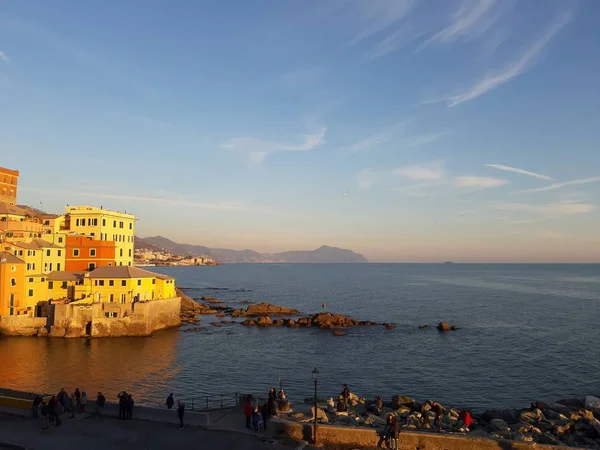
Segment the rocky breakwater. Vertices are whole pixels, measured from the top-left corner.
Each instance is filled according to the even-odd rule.
[[[247,319],[240,323],[245,326],[272,327],[284,326],[290,328],[316,328],[330,330],[336,330],[335,333],[339,337],[346,334],[338,331],[341,329],[363,326],[369,326],[382,325],[387,329],[395,327],[390,323],[379,324],[372,321],[363,321],[339,314],[334,314],[326,312],[295,318],[278,319],[272,320],[271,315],[285,316],[294,315],[299,315],[299,311],[266,303],[256,305],[252,305],[244,310],[236,310],[232,313],[232,317],[240,317],[249,316],[253,317],[260,316],[256,319]]]
[[[520,409],[491,409],[479,414],[473,414],[471,426],[465,426],[465,411],[429,400],[421,402],[407,396],[395,395],[387,403],[380,400],[368,401],[350,393],[347,411],[342,402],[342,411],[331,398],[326,404],[321,400],[317,416],[319,422],[342,426],[374,428],[383,432],[387,415],[392,414],[396,416],[399,423],[404,430],[452,433],[502,440],[528,442],[555,446],[600,449],[600,399],[590,396],[583,399],[568,399],[549,404],[536,401],[530,408]],[[310,417],[301,412],[292,414],[289,418],[301,422],[311,422],[315,413],[311,410]],[[313,404],[313,398],[304,400],[309,404]]]

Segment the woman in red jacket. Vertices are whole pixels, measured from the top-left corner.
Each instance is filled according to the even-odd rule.
[[[251,429],[252,410],[251,399],[250,401],[250,396],[247,396],[245,400],[244,407],[244,412],[246,419],[246,428]]]

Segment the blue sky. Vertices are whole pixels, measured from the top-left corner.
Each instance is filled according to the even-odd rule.
[[[351,248],[376,261],[600,261],[600,150],[600,57],[599,1],[428,0],[168,1],[107,1],[103,2],[4,0],[0,6],[0,165],[21,170],[19,202],[61,213],[66,204],[93,204],[137,214],[139,236],[160,234],[181,242],[266,251],[315,248],[323,244]]]

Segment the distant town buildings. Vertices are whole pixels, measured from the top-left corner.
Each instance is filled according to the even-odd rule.
[[[11,205],[16,204],[18,183],[19,171],[0,167],[0,201],[5,202]]]
[[[162,251],[143,249],[136,249],[134,254],[135,260],[135,265],[140,266],[194,266],[217,265],[219,264],[213,259],[207,256],[197,257],[173,254],[166,251]]]

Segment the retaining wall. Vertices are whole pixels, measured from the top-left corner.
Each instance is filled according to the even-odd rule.
[[[18,316],[0,316],[0,334],[15,336],[36,336],[42,328],[45,332],[46,318],[32,317],[24,315]]]

